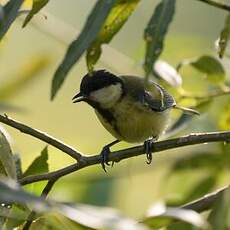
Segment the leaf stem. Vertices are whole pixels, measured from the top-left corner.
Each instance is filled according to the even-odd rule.
[[[210,0],[196,0],[204,3],[205,3],[218,8],[228,11],[230,11],[230,5],[225,4],[223,3]]]
[[[222,96],[229,95],[230,95],[230,89],[226,89],[226,90],[215,91],[210,93],[206,95],[195,95],[186,93],[182,93],[180,99],[179,97],[179,101],[181,99],[188,98],[199,99],[197,100],[202,99],[208,99]]]

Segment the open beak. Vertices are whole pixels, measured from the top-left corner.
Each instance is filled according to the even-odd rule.
[[[84,96],[80,93],[79,93],[77,94],[72,98],[73,102],[73,103],[77,103],[85,100],[87,98]]]

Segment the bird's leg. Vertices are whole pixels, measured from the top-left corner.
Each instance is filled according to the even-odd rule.
[[[149,164],[152,162],[152,146],[154,142],[157,138],[153,137],[154,138],[145,141],[144,143],[144,147],[147,159],[146,163]]]
[[[104,165],[110,165],[108,161],[108,155],[111,151],[110,152],[110,147],[118,143],[119,142],[121,141],[118,140],[116,140],[114,141],[109,144],[108,144],[105,146],[103,148],[100,155],[101,155],[101,164],[104,171],[106,172],[106,166]]]

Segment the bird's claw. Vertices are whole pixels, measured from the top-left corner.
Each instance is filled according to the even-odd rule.
[[[144,147],[146,155],[147,160],[146,163],[149,164],[152,162],[152,142],[153,144],[152,140],[146,140],[144,143]]]
[[[110,166],[110,163],[108,161],[108,154],[111,152],[109,147],[107,146],[103,147],[103,148],[100,155],[101,155],[101,165],[104,171],[107,172],[106,169],[106,165],[109,166]]]

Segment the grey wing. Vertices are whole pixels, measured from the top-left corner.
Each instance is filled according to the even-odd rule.
[[[126,87],[126,91],[131,97],[140,102],[147,107],[155,111],[160,112],[161,112],[175,106],[176,104],[175,100],[174,99],[164,88],[157,84],[153,82],[150,83],[150,89],[149,91],[145,90],[144,85],[144,79],[139,77],[133,76],[121,76],[122,79],[126,82],[125,87]]]
[[[156,111],[161,112],[175,106],[176,104],[176,103],[173,97],[163,88],[159,85],[155,83],[152,82],[151,84],[153,84],[159,92],[159,97],[154,97],[151,92],[145,90],[144,93],[144,101],[148,103],[152,110]]]

